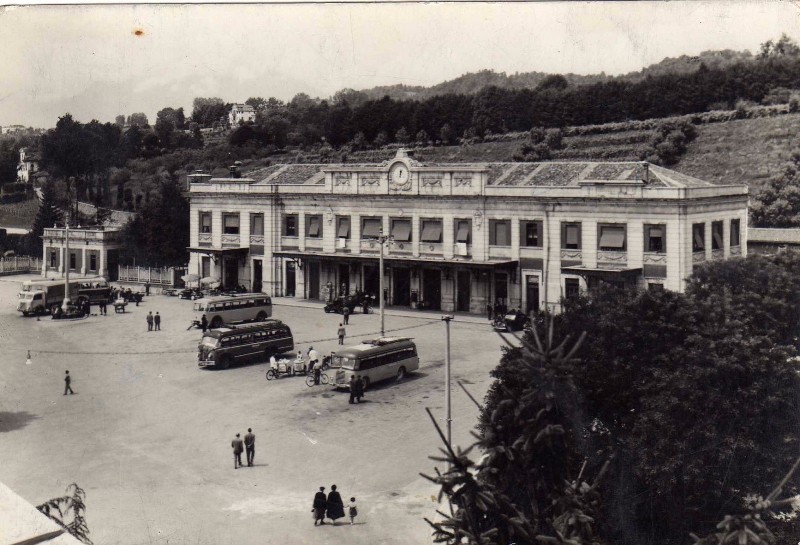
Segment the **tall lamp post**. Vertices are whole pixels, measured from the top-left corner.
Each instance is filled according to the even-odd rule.
[[[70,263],[69,244],[69,214],[65,219],[65,257],[63,265],[65,274],[64,299],[62,303],[62,310],[66,313],[70,304],[69,283],[69,267]]]
[[[378,238],[380,246],[379,269],[379,302],[380,324],[380,333],[381,337],[385,336],[385,327],[384,308],[385,304],[384,297],[384,267],[383,263],[384,257],[384,245],[393,243],[393,235],[383,235],[383,229],[381,228]]]
[[[450,322],[453,318],[453,315],[445,315],[440,318],[445,322],[446,329],[445,362],[445,394],[446,416],[446,432],[448,444],[452,446],[451,431],[451,424],[452,420],[451,415],[451,389],[450,340]]]

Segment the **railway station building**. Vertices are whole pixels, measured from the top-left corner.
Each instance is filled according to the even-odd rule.
[[[693,268],[707,261],[732,258],[746,253],[748,191],[745,185],[716,185],[645,162],[421,163],[400,149],[394,158],[378,164],[305,164],[273,165],[241,177],[235,172],[225,179],[199,174],[189,176],[191,204],[190,273],[219,278],[224,286],[242,285],[271,295],[323,300],[359,290],[378,297],[379,274],[384,274],[384,298],[389,305],[484,314],[487,304],[499,303],[528,312],[546,306],[557,311],[561,299],[603,283],[632,288],[682,291]],[[384,271],[379,271],[380,236],[391,236],[384,246]]]

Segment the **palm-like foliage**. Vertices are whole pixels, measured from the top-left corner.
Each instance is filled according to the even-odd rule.
[[[92,545],[92,540],[88,537],[89,531],[85,518],[85,491],[74,482],[66,488],[65,496],[50,499],[36,508],[49,518],[61,526],[71,535],[86,545]]]

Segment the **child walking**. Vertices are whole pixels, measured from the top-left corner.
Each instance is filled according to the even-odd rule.
[[[350,524],[352,525],[354,524],[354,520],[358,513],[356,503],[356,498],[351,496],[350,501],[348,508],[348,512],[350,519]]]

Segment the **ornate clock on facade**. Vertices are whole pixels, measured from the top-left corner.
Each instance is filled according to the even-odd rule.
[[[389,169],[389,189],[396,191],[407,191],[411,189],[411,177],[408,168],[405,164],[400,162],[401,163],[396,163]]]

